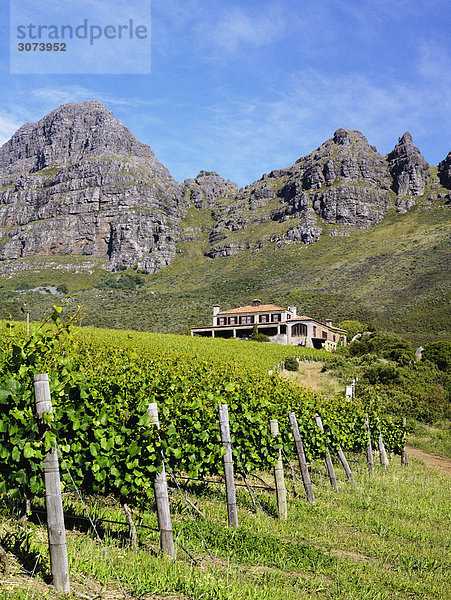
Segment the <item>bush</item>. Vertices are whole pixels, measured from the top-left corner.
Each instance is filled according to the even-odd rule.
[[[262,333],[258,332],[257,324],[255,324],[253,329],[253,333],[251,335],[249,339],[252,341],[261,342],[270,342],[270,338],[266,335]]]
[[[377,363],[372,363],[365,371],[363,377],[371,384],[391,384],[399,381],[400,376],[397,367],[393,363],[383,362],[379,362]]]
[[[364,335],[361,339],[351,343],[348,347],[349,354],[352,356],[361,356],[365,354],[372,353],[376,354],[380,357],[396,361],[405,364],[414,360],[414,350],[411,343],[394,334],[380,333],[373,333],[375,334]]]
[[[451,366],[451,342],[445,341],[440,341],[427,344],[424,349],[422,353],[422,358],[426,359],[432,362],[442,371],[446,372],[450,370]]]
[[[108,288],[113,289],[130,290],[134,290],[138,287],[142,286],[145,282],[145,279],[141,275],[137,274],[133,274],[125,273],[126,274],[120,275],[118,279],[113,279],[111,278],[103,282],[99,283],[96,287],[100,289]]]
[[[69,293],[69,289],[67,285],[65,284],[61,284],[56,287],[57,292],[64,294],[68,294]]]
[[[295,357],[289,357],[285,359],[284,364],[286,370],[291,371],[298,371],[299,367],[299,364]]]
[[[260,342],[270,342],[270,338],[266,335],[261,333],[257,333],[254,337],[253,334],[250,339],[253,341]]]

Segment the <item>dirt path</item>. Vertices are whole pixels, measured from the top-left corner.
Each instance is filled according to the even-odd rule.
[[[451,474],[451,459],[446,458],[427,453],[421,450],[408,446],[406,448],[408,456],[409,457],[417,459],[423,462],[427,466],[438,470],[447,474]]]

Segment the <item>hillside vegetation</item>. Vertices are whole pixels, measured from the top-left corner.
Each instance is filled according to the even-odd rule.
[[[323,320],[330,317],[336,323],[346,319],[356,319],[378,328],[396,332],[418,344],[449,338],[449,209],[436,204],[416,206],[404,214],[389,212],[381,223],[363,231],[342,230],[338,237],[322,236],[314,245],[290,244],[280,246],[265,240],[262,248],[242,250],[238,255],[211,259],[203,254],[207,241],[180,242],[175,259],[170,265],[153,275],[138,274],[131,270],[116,274],[103,270],[103,263],[86,257],[37,257],[24,261],[28,272],[16,272],[0,283],[1,308],[20,320],[28,310],[33,320],[41,319],[50,301],[44,289],[29,291],[36,286],[67,286],[69,293],[77,295],[76,302],[85,305],[83,324],[110,328],[172,333],[188,333],[191,326],[205,325],[211,322],[211,306],[218,302],[223,308],[249,304],[254,297],[283,306],[296,304],[299,312]],[[254,241],[269,238],[268,223],[253,227]],[[200,229],[202,220],[209,221],[209,211],[197,211],[196,216]]]

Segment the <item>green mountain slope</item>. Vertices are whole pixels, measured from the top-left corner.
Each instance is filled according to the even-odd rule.
[[[211,228],[210,210],[189,209],[180,229],[197,231],[194,239],[179,242],[174,262],[156,274],[137,276],[132,270],[116,274],[104,270],[102,262],[91,257],[36,257],[27,261],[28,272],[16,272],[3,279],[0,289],[1,306],[17,318],[24,318],[24,309],[37,321],[48,306],[64,295],[45,294],[28,290],[16,291],[22,287],[66,284],[71,293],[77,293],[74,301],[85,306],[84,325],[179,333],[188,333],[191,326],[211,323],[211,305],[217,302],[224,308],[247,304],[256,296],[263,301],[283,305],[296,304],[299,312],[319,319],[331,318],[335,323],[345,319],[358,319],[378,328],[395,331],[418,343],[449,338],[449,207],[440,205],[440,200],[426,201],[426,196],[403,215],[391,210],[380,223],[368,229],[353,231],[342,229],[333,237],[324,234],[314,245],[294,244],[279,245],[268,241],[275,227],[284,227],[286,223],[262,223],[233,234],[245,248],[234,256],[209,258],[203,254],[208,247],[208,233]],[[255,240],[264,240],[257,249]]]

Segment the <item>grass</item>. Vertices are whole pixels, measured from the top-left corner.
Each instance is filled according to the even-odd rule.
[[[298,496],[293,496],[293,483],[287,478],[289,493],[288,521],[278,521],[275,497],[268,492],[256,493],[266,513],[254,512],[246,491],[238,491],[239,531],[228,530],[223,486],[187,484],[186,493],[205,515],[194,524],[184,500],[174,488],[171,492],[171,507],[174,531],[178,544],[178,556],[175,562],[157,556],[158,533],[150,529],[140,529],[139,548],[133,551],[127,547],[127,528],[104,522],[101,535],[125,590],[134,597],[183,599],[228,600],[243,598],[259,600],[338,599],[443,599],[451,597],[451,588],[448,576],[450,497],[449,477],[427,469],[411,459],[409,468],[401,468],[397,457],[386,472],[377,467],[375,476],[370,480],[361,458],[353,464],[357,486],[347,485],[342,469],[338,467],[339,493],[335,496],[323,476],[323,464],[311,465],[317,501],[313,508],[304,499],[297,479],[295,485]],[[119,586],[101,548],[88,528],[68,519],[68,552],[74,598],[82,594],[104,598],[121,598]],[[46,534],[42,525],[33,522],[26,525],[30,535],[27,554],[42,557],[37,578],[18,574],[21,562],[14,558],[11,576],[0,575],[2,583],[1,599],[59,598],[48,584],[48,560],[46,552]],[[95,516],[125,521],[121,509],[110,500],[92,499],[88,501]],[[156,528],[157,522],[152,506],[135,511],[137,523]],[[13,519],[2,516],[0,523],[0,538],[4,540],[7,533],[23,537]],[[65,499],[66,513],[81,514],[81,508],[70,493]],[[182,549],[182,545],[196,560],[196,565]],[[261,474],[268,482],[272,481],[270,474]],[[214,558],[210,559],[205,542]]]
[[[451,429],[449,424],[445,424],[441,427],[431,427],[420,423],[416,423],[414,430],[408,437],[408,444],[418,449],[444,457],[451,458]]]
[[[285,370],[282,370],[281,377],[299,386],[310,389],[315,392],[320,392],[327,396],[332,397],[344,392],[344,385],[334,376],[329,371],[322,372],[323,362],[311,362],[303,361],[299,363],[299,370],[294,372]]]

